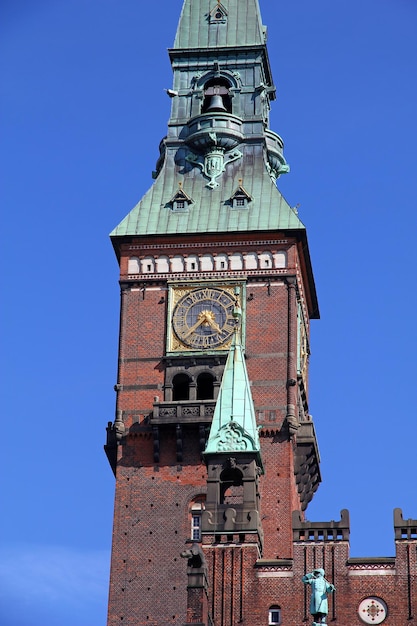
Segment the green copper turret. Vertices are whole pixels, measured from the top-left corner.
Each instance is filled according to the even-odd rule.
[[[216,405],[207,445],[204,453],[204,457],[229,454],[233,456],[240,453],[248,454],[256,459],[257,465],[263,470],[258,432],[254,408],[244,356],[238,330],[236,330],[230,349],[223,374],[221,386]]]

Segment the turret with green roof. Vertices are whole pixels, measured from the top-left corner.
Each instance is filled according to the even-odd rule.
[[[226,454],[235,455],[244,453],[245,457],[252,454],[263,473],[259,438],[254,408],[242,345],[240,341],[238,328],[236,329],[225,367],[208,440],[204,454],[205,458]]]

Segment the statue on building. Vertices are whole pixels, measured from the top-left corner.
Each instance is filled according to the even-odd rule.
[[[319,568],[310,573],[305,574],[302,578],[302,582],[311,586],[310,612],[314,619],[313,626],[319,626],[326,623],[326,617],[328,613],[328,607],[327,594],[332,593],[335,591],[334,585],[329,583],[325,578],[325,573],[323,569]]]
[[[187,558],[187,564],[188,568],[195,570],[207,570],[207,567],[203,551],[198,543],[193,543],[190,548],[182,552],[180,556],[183,558]]]

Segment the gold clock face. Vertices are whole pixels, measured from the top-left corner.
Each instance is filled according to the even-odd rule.
[[[172,327],[176,342],[172,349],[192,349],[196,350],[223,349],[227,348],[233,335],[236,325],[236,321],[233,315],[236,303],[236,297],[232,291],[215,287],[203,287],[187,291],[179,298],[174,307],[172,318]]]

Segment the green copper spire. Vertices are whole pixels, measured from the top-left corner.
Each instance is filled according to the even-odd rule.
[[[169,51],[174,77],[172,88],[168,91],[172,103],[167,135],[160,144],[160,154],[153,177],[154,183],[142,199],[110,234],[115,244],[119,237],[191,234],[223,232],[291,231],[306,232],[297,214],[277,189],[276,180],[290,170],[284,158],[282,138],[269,128],[270,102],[276,98],[266,44],[265,29],[262,24],[258,0],[184,0],[174,45]],[[240,186],[246,190],[246,200],[239,203],[233,199]],[[185,196],[177,203],[179,188]]]
[[[257,0],[192,0],[185,0],[180,18],[174,45],[176,49],[225,47],[236,46],[261,45],[265,43],[265,28],[262,24],[259,7]]]
[[[254,406],[242,347],[239,337],[239,332],[236,331],[228,356],[224,371],[220,390],[215,409],[209,437],[204,454],[204,456],[219,454],[255,453],[258,466],[263,470],[260,452],[260,445],[255,416]]]

